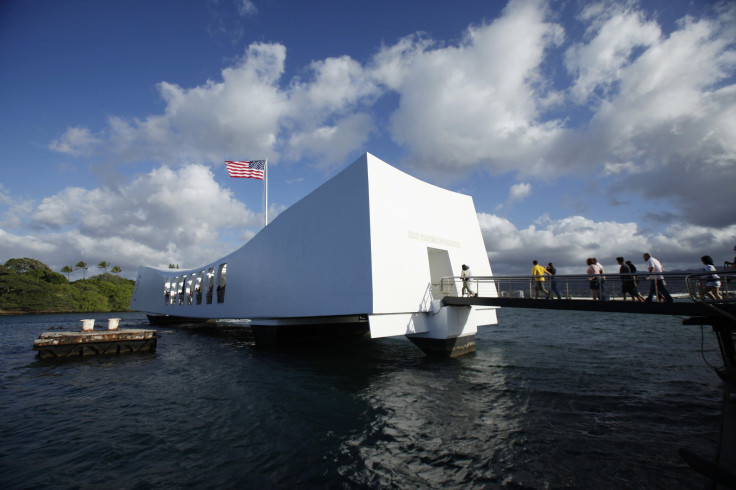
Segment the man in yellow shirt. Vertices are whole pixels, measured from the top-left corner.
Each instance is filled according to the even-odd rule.
[[[534,299],[538,299],[538,295],[540,291],[545,294],[545,298],[549,295],[548,291],[544,288],[545,274],[550,274],[543,266],[539,265],[537,260],[533,260],[532,276],[534,276],[535,280]]]

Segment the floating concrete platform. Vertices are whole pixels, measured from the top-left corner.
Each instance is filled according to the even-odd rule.
[[[140,329],[126,329],[124,330],[91,331],[53,332],[44,332],[34,341],[33,350],[38,351],[39,359],[47,359],[63,357],[78,357],[108,354],[120,354],[138,352],[155,352],[158,336],[156,330]]]

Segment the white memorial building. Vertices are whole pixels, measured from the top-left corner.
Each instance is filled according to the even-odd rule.
[[[366,154],[278,216],[240,249],[207,265],[187,270],[140,267],[130,308],[154,315],[199,319],[249,319],[258,342],[298,341],[319,335],[324,342],[347,333],[368,333],[373,338],[405,335],[426,353],[453,356],[474,351],[476,327],[497,323],[494,307],[442,306],[441,278],[460,275],[462,264],[468,264],[474,276],[492,276],[472,197],[430,185],[394,168],[370,154]],[[496,295],[494,289],[482,295]]]

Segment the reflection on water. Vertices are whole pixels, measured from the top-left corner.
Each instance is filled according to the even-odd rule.
[[[3,350],[0,356],[0,479],[6,488],[63,488],[81,486],[128,488],[174,487],[361,488],[548,488],[695,487],[704,483],[679,460],[677,449],[684,446],[706,455],[714,453],[719,407],[719,382],[701,359],[699,328],[681,326],[678,319],[623,315],[502,309],[498,326],[482,328],[477,337],[477,352],[454,360],[427,359],[407,339],[362,340],[302,349],[256,349],[251,334],[235,323],[216,330],[209,327],[161,328],[157,353],[55,362],[34,360],[32,339],[51,326],[79,326],[73,315],[0,317]],[[142,326],[145,315],[122,314],[121,328]],[[704,356],[717,364],[716,340],[706,336]]]
[[[516,434],[520,431],[524,410],[523,404],[507,395],[504,374],[500,371],[485,372],[475,366],[475,359],[468,362],[464,359],[451,361],[427,360],[415,369],[390,372],[375,380],[360,396],[371,405],[374,416],[367,430],[344,442],[342,450],[346,457],[340,473],[347,475],[355,471],[355,461],[363,461],[364,467],[358,474],[358,483],[374,486],[390,486],[400,480],[403,485],[414,487],[420,486],[463,487],[470,483],[480,484],[498,481],[496,467],[507,465]],[[492,355],[483,361],[497,362]]]

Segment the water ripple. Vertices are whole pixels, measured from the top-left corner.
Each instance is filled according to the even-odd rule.
[[[500,310],[500,325],[479,330],[476,353],[453,360],[428,360],[406,339],[385,339],[309,349],[257,349],[249,332],[233,324],[224,330],[163,328],[156,354],[92,358],[59,362],[36,361],[30,348],[33,338],[51,326],[77,326],[77,317],[60,315],[0,318],[0,330],[4,344],[0,358],[0,479],[4,488],[236,488],[536,488],[693,488],[704,483],[680,461],[676,449],[685,446],[707,455],[716,447],[719,401],[718,381],[700,357],[700,332],[679,325],[677,320],[642,318],[638,316],[556,314]],[[142,314],[125,314],[122,328],[145,324]],[[707,337],[705,357],[718,358],[715,340]]]

